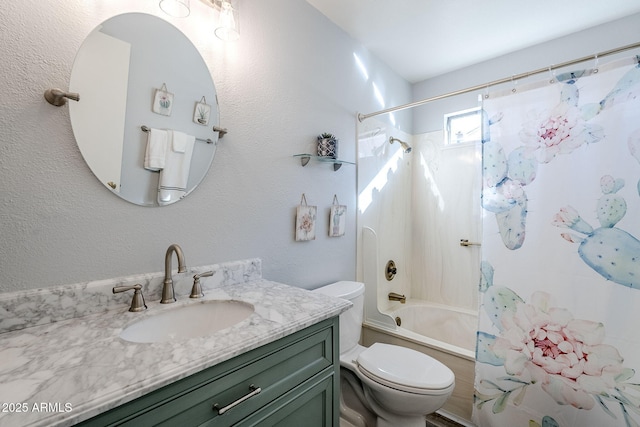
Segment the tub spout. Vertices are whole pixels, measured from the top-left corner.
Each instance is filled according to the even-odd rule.
[[[392,292],[388,294],[388,297],[390,301],[399,301],[404,304],[405,302],[406,304],[406,297],[405,295],[401,295],[397,293],[393,292]]]

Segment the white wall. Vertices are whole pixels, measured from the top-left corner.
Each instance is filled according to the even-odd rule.
[[[640,13],[605,24],[493,59],[418,83],[413,86],[413,99],[416,101],[468,88],[509,77],[548,67],[568,61],[589,56],[622,46],[633,44],[640,41]],[[479,94],[485,92],[481,90],[431,103],[413,109],[413,135],[443,129],[443,114],[462,110],[478,106],[477,99]],[[634,55],[640,53],[640,48],[619,55],[600,58],[598,63],[604,63],[617,57]],[[530,77],[532,81],[549,78],[548,74],[545,73]],[[593,67],[596,61],[590,61],[586,66]],[[522,80],[514,84],[523,84]],[[477,31],[483,31],[480,26]],[[577,65],[570,68],[575,70]],[[497,88],[489,88],[490,91]],[[512,85],[509,83],[502,86]]]
[[[326,164],[311,164],[303,169],[291,155],[310,150],[318,133],[329,131],[340,137],[340,157],[355,162],[356,112],[369,112],[381,109],[372,92],[373,81],[382,93],[387,107],[410,102],[411,87],[303,0],[241,1],[241,40],[234,44],[223,44],[212,35],[214,14],[198,1],[191,1],[192,16],[183,20],[163,16],[154,0],[24,0],[5,3],[0,10],[0,94],[0,180],[2,184],[0,211],[0,291],[36,288],[162,270],[165,250],[172,242],[182,245],[189,265],[200,265],[251,257],[262,257],[265,278],[309,288],[335,280],[355,278],[356,167],[346,164],[336,173]],[[221,106],[221,124],[231,132],[222,139],[208,177],[187,199],[163,208],[141,208],[116,197],[98,182],[84,162],[74,141],[67,107],[56,108],[43,101],[42,92],[51,87],[67,88],[75,53],[88,33],[103,20],[124,12],[145,12],[159,15],[180,28],[197,45],[213,75]],[[303,191],[309,203],[318,206],[318,236],[314,242],[294,242],[294,213]],[[334,193],[349,208],[346,235],[340,238],[327,238],[328,216]],[[369,77],[366,81],[353,60],[354,51],[367,68]]]

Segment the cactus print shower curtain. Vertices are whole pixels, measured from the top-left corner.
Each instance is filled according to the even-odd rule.
[[[583,427],[640,426],[640,68],[637,57],[594,69],[585,69],[558,75],[526,88],[510,89],[508,95],[487,95],[483,105],[483,251],[480,317],[478,336],[473,420],[479,427]]]

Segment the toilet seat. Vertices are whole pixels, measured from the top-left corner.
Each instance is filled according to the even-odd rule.
[[[357,365],[362,374],[379,383],[395,389],[417,394],[438,394],[449,391],[453,386],[455,378],[453,372],[442,363],[429,356],[411,349],[399,346],[380,343],[375,343],[360,353],[357,358]]]

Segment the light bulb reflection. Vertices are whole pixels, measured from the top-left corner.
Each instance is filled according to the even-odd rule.
[[[234,9],[229,1],[222,1],[218,26],[213,33],[222,40],[227,41],[234,41],[239,39],[239,34],[237,26],[235,15],[233,14],[238,12]]]
[[[189,16],[190,12],[190,7],[189,0],[160,0],[159,7],[167,14],[171,16],[180,18]]]

